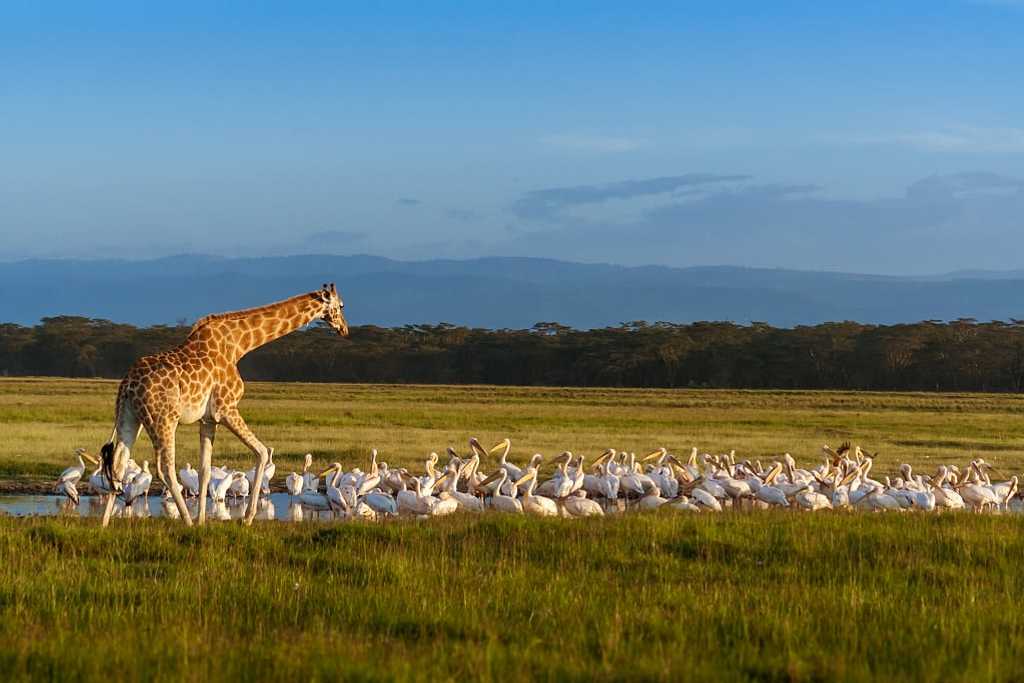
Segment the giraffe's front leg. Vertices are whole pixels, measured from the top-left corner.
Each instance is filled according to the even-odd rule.
[[[107,494],[107,498],[102,521],[102,527],[108,527],[116,500],[117,493],[111,492]]]
[[[175,431],[177,424],[177,417],[160,426],[150,434],[158,460],[164,464],[172,495],[178,509],[180,518],[185,522],[187,526],[192,526],[192,520],[178,482],[175,461]]]
[[[216,422],[204,420],[200,424],[200,448],[199,452],[200,468],[199,509],[197,523],[202,526],[206,521],[206,514],[208,490],[211,477],[213,447],[217,426]]]
[[[222,422],[257,456],[257,462],[255,470],[254,484],[251,488],[249,505],[245,518],[245,524],[250,525],[255,518],[260,491],[266,465],[269,459],[269,453],[267,448],[251,431],[238,411],[234,407],[222,413]]]

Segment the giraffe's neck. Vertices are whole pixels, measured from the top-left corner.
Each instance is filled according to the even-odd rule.
[[[202,329],[192,333],[198,332],[221,348],[229,361],[235,362],[251,351],[308,324],[323,313],[323,303],[312,294],[303,294],[274,304],[222,316],[213,316],[211,320],[201,325]]]

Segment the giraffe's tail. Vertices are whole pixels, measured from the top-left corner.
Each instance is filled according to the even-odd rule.
[[[106,478],[110,491],[115,491],[114,456],[115,451],[113,439],[102,446],[101,451],[101,459],[103,476]]]
[[[101,448],[101,457],[102,473],[111,492],[118,490],[121,482],[116,478],[115,469],[115,455],[118,436],[118,425],[121,419],[121,412],[124,406],[124,394],[125,384],[123,380],[119,387],[115,403],[115,415],[114,426],[110,438]]]

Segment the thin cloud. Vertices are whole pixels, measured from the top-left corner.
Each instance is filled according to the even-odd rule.
[[[828,140],[847,144],[871,146],[903,146],[925,151],[940,152],[1011,153],[1024,152],[1024,128],[1006,127],[953,126],[944,128],[888,133],[845,136],[827,136]]]
[[[463,222],[471,222],[479,219],[479,215],[475,211],[462,208],[449,208],[444,211],[444,214],[447,218]]]
[[[1003,7],[1024,8],[1024,0],[969,0],[969,4]]]
[[[421,205],[422,201],[418,199],[407,197],[402,197],[395,201],[396,205],[404,207],[412,207]]]
[[[366,241],[368,235],[363,232],[339,230],[326,230],[309,234],[303,241],[305,245],[324,247],[349,247]]]
[[[520,255],[569,255],[577,261],[611,261],[628,264],[701,265],[723,264],[914,274],[948,271],[984,263],[985,268],[1018,267],[1013,255],[1019,252],[1020,216],[1024,214],[1024,180],[992,173],[974,172],[928,177],[911,184],[899,195],[874,199],[849,199],[821,196],[817,185],[736,183],[710,186],[695,196],[666,195],[662,202],[628,223],[614,223],[601,219],[581,219],[578,215],[549,214],[550,226],[507,232],[507,241],[501,252]]]
[[[647,145],[646,140],[616,136],[564,133],[546,136],[541,139],[542,144],[549,147],[578,151],[608,153],[616,153],[627,152],[639,149]]]
[[[527,192],[512,204],[511,210],[518,218],[534,220],[545,220],[553,218],[568,208],[604,202],[612,200],[671,193],[682,188],[728,182],[748,180],[748,175],[723,175],[699,173],[685,175],[629,180],[605,184],[549,188]]]

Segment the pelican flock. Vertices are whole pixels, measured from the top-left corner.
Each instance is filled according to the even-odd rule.
[[[685,461],[661,447],[638,459],[635,453],[608,449],[591,461],[566,450],[552,460],[550,474],[541,476],[544,455],[534,453],[521,467],[510,461],[511,441],[507,438],[487,450],[474,437],[465,456],[448,446],[448,461],[441,467],[436,451],[423,460],[423,473],[388,466],[373,449],[367,471],[334,462],[319,470],[314,467],[312,454],[306,454],[302,471],[288,474],[282,487],[290,499],[287,519],[296,520],[325,515],[333,519],[381,520],[397,516],[434,517],[462,512],[479,513],[486,511],[520,515],[582,517],[624,512],[715,512],[780,508],[801,511],[843,510],[873,512],[966,510],[976,512],[1024,512],[1017,476],[993,482],[1000,473],[981,457],[963,465],[940,464],[932,474],[916,473],[910,464],[902,464],[890,477],[872,473],[875,457],[857,446],[823,447],[821,458],[813,467],[801,468],[789,453],[766,463],[738,458],[735,453],[712,455],[694,447]],[[256,485],[254,473],[213,466],[209,493],[216,519],[233,519],[232,504],[238,509]],[[129,462],[119,506],[121,516],[148,516],[148,499],[153,478],[148,465]],[[110,489],[95,458],[79,448],[76,464],[62,472],[53,490],[79,505],[78,485],[85,476],[87,461],[97,467],[85,482],[95,494],[107,494]],[[199,495],[199,476],[189,463],[179,472],[183,496],[194,501]],[[179,513],[164,485],[164,514],[174,517]],[[487,475],[479,470],[482,459],[498,456],[497,468]],[[260,501],[263,518],[275,518],[274,504],[267,498]],[[260,490],[270,492],[276,467],[268,467]]]

